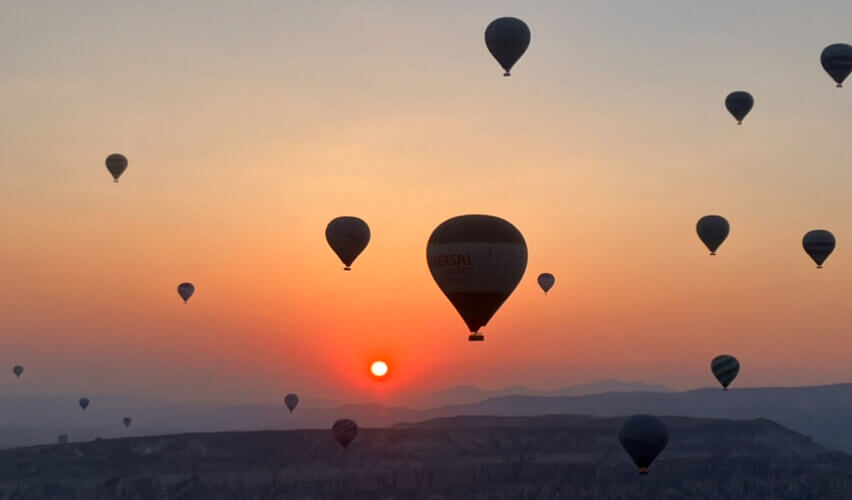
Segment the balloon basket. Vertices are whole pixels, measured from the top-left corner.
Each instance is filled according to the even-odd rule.
[[[484,341],[484,335],[482,334],[471,334],[468,340],[472,342],[483,341]]]

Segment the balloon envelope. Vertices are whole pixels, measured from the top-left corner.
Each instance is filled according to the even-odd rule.
[[[354,440],[357,435],[358,429],[357,424],[353,421],[349,419],[340,419],[335,422],[332,427],[332,433],[335,438],[343,449],[344,449]]]
[[[726,97],[725,104],[727,109],[735,118],[738,122],[739,125],[742,121],[751,110],[753,108],[754,102],[753,96],[749,93],[744,91],[736,91],[731,93]]]
[[[727,237],[730,229],[728,221],[723,217],[716,215],[707,215],[698,220],[696,227],[698,235],[701,240],[707,247],[710,251],[711,255],[715,255],[717,250]]]
[[[186,282],[180,284],[177,288],[178,293],[185,303],[189,300],[194,293],[195,289],[194,284]]]
[[[639,468],[641,474],[647,474],[647,469],[668,443],[668,432],[662,421],[652,415],[635,415],[628,418],[623,424],[619,432],[619,439],[624,449]]]
[[[460,314],[471,332],[470,340],[484,340],[478,332],[492,317],[514,290],[525,272],[528,256],[526,244],[522,235],[514,225],[500,218],[486,215],[464,215],[449,219],[436,228],[431,235],[427,245],[427,261],[432,275],[439,287]]]
[[[80,407],[84,410],[89,406],[90,402],[88,398],[81,398],[78,403]]]
[[[814,261],[817,265],[817,268],[821,268],[824,262],[834,250],[836,244],[836,240],[832,233],[826,230],[812,230],[804,235],[802,242],[803,247],[806,252]]]
[[[130,417],[127,417],[123,418],[123,423],[126,428],[130,426],[132,422],[132,420]]]
[[[286,394],[284,401],[286,407],[287,407],[291,414],[298,404],[299,402],[299,397],[295,394]]]
[[[842,83],[852,71],[852,46],[844,43],[838,43],[827,46],[821,53],[821,64],[824,69],[836,83],[838,87],[842,87]]]
[[[59,444],[63,445],[67,444],[68,440],[68,436],[64,434],[60,435],[59,435],[57,439],[59,443]]]
[[[24,370],[24,368],[20,365],[15,365],[12,370],[16,377],[20,377]]]
[[[120,154],[111,154],[106,159],[106,167],[114,179],[114,182],[118,182],[119,177],[124,173],[128,165],[128,161],[126,157]]]
[[[730,384],[736,377],[740,369],[740,363],[734,356],[728,355],[721,355],[714,358],[711,362],[711,370],[715,377],[719,381],[723,388],[727,389]]]
[[[552,274],[548,273],[543,273],[538,276],[538,283],[542,290],[546,293],[552,288],[555,283],[555,278]]]
[[[511,17],[501,17],[491,22],[487,27],[485,33],[485,41],[489,51],[505,71],[503,76],[510,76],[510,70],[525,52],[530,42],[530,31],[528,26],[519,19]]]
[[[369,243],[371,234],[368,225],[360,218],[348,216],[343,216],[334,219],[327,225],[326,232],[326,238],[328,243],[340,259],[345,265],[344,269],[348,271],[351,265]]]

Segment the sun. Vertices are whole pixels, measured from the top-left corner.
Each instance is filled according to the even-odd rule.
[[[371,365],[370,370],[373,375],[378,378],[382,378],[387,374],[388,370],[388,365],[383,361],[374,361]]]

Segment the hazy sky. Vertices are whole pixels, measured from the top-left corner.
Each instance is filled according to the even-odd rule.
[[[178,400],[274,401],[290,390],[312,396],[373,395],[393,404],[395,392],[468,383],[488,387],[523,384],[543,389],[615,377],[685,388],[713,385],[709,360],[719,353],[734,353],[744,365],[736,385],[801,385],[852,381],[852,255],[846,242],[852,240],[852,88],[837,89],[818,63],[824,45],[852,39],[852,2],[839,1],[683,2],[528,2],[334,2],[247,2],[7,2],[0,18],[0,366],[25,365],[22,380],[1,376],[0,390],[63,393],[124,393]],[[485,330],[486,343],[469,344],[465,325],[431,279],[424,247],[431,231],[448,217],[466,213],[492,213],[517,225],[531,250],[527,275]],[[483,31],[490,20],[509,14],[526,20],[532,31],[532,45],[507,79],[484,46]],[[324,226],[337,215],[358,215],[370,224],[373,240],[348,274],[324,241]],[[717,257],[709,257],[694,232],[696,219],[711,212],[727,216],[733,231]],[[813,228],[829,228],[839,239],[836,251],[819,272],[801,248],[801,235]],[[757,105],[740,128],[722,106],[727,92],[750,90]],[[113,151],[127,154],[131,166],[114,185],[102,161]],[[390,362],[391,378],[378,384],[367,375],[368,362],[379,357]],[[197,294],[185,307],[174,289],[182,280],[195,282]],[[558,277],[550,296],[543,296],[534,278],[546,270]]]

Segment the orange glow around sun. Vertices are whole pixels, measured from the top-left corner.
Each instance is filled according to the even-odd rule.
[[[383,361],[374,361],[370,368],[371,373],[377,378],[382,378],[387,374],[388,370],[388,365]]]

